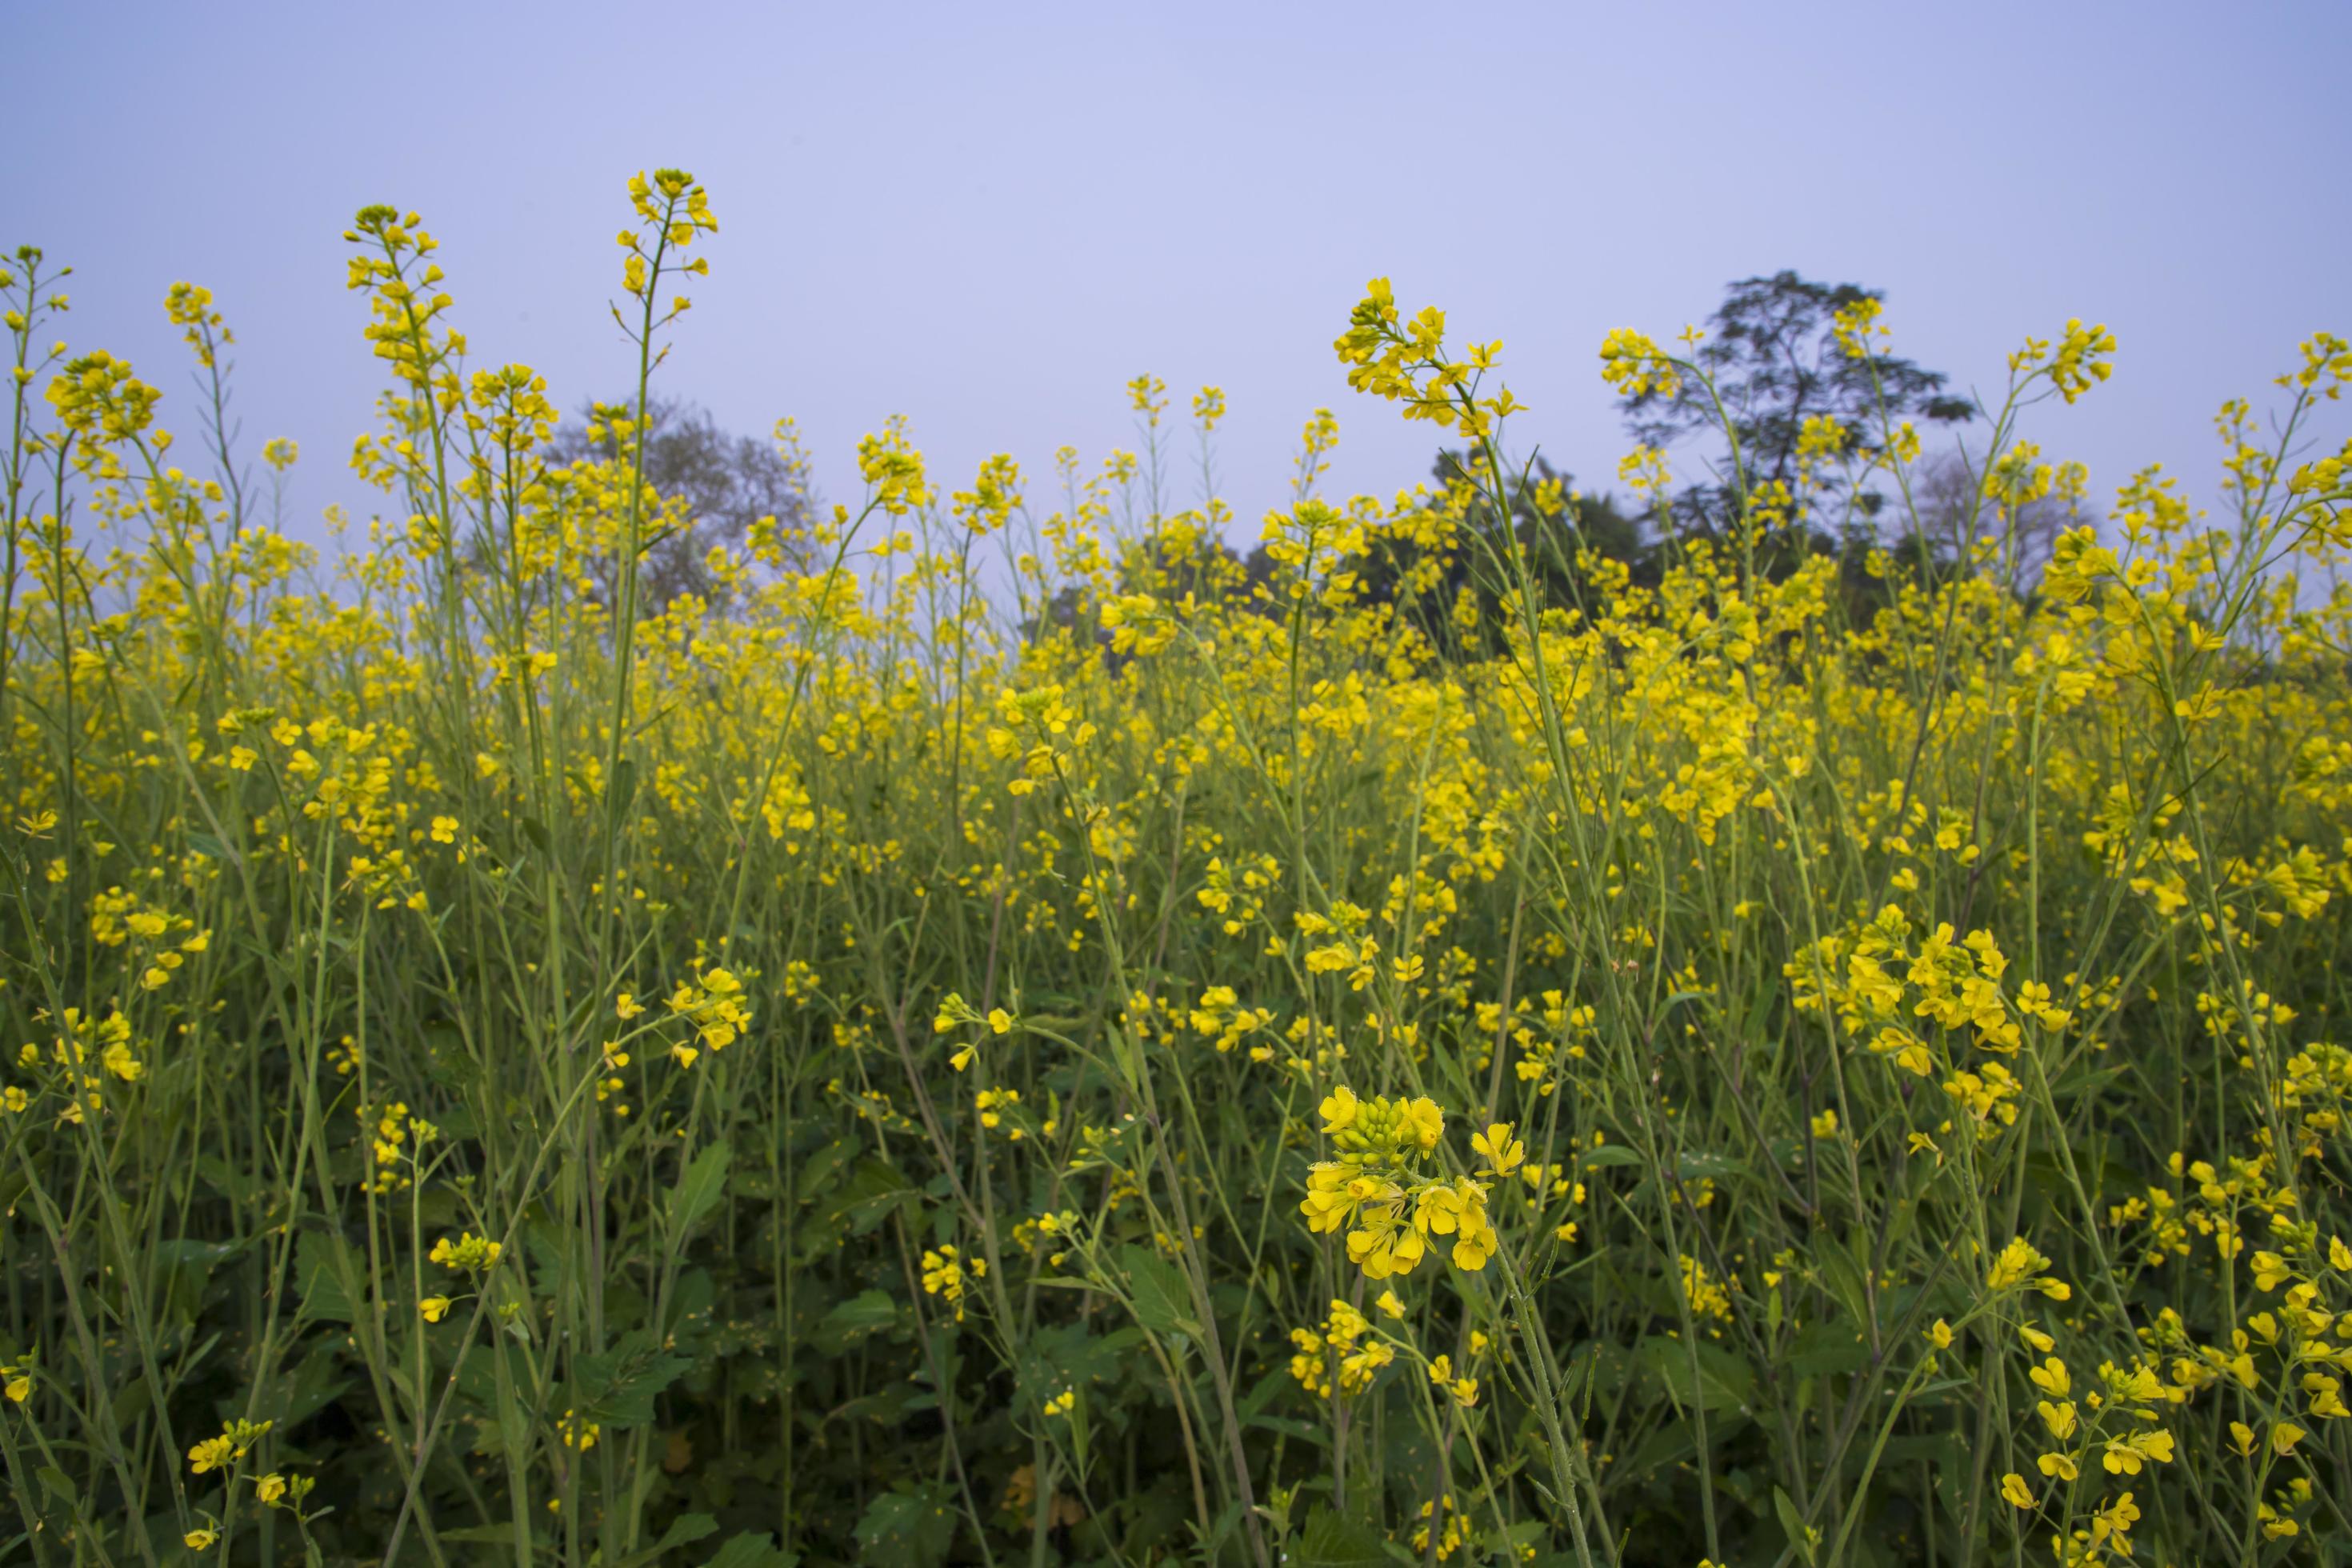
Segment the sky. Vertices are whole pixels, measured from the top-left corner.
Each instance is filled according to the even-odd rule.
[[[1328,405],[1342,427],[1327,491],[1390,494],[1428,474],[1433,432],[1348,389],[1330,346],[1369,277],[1391,276],[1402,306],[1442,305],[1458,340],[1503,340],[1503,376],[1524,405],[1506,439],[1606,489],[1628,445],[1595,356],[1606,331],[1630,324],[1663,339],[1712,311],[1728,280],[1782,268],[1884,289],[1896,351],[1997,400],[2010,350],[2080,315],[2119,338],[2115,377],[2074,406],[2038,411],[2027,433],[2109,489],[2158,459],[2212,494],[2216,404],[2263,394],[2315,329],[2352,335],[2352,221],[2340,71],[2352,54],[2352,5],[1635,5],[1128,4],[589,5],[413,9],[339,5],[13,6],[16,122],[43,131],[0,184],[0,245],[31,241],[76,268],[65,341],[124,354],[167,395],[160,422],[193,438],[195,400],[163,297],[182,278],[209,287],[238,337],[235,380],[247,453],[288,436],[304,451],[289,489],[289,531],[318,541],[331,502],[362,517],[381,503],[345,467],[382,381],[344,278],[344,228],[364,203],[416,208],[436,236],[476,363],[528,363],[567,410],[627,385],[634,353],[611,322],[630,173],[677,164],[705,184],[721,227],[657,385],[747,434],[797,417],[827,500],[856,500],[857,437],[904,413],[938,479],[961,489],[987,454],[1011,452],[1046,501],[1054,449],[1074,445],[1089,465],[1139,440],[1123,386],[1140,373],[1163,377],[1179,409],[1203,383],[1226,391],[1216,476],[1245,536],[1284,499],[1301,424]]]

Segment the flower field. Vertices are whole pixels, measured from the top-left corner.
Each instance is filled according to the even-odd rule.
[[[2352,1563],[2352,662],[2351,348],[2326,333],[2284,351],[2278,384],[2221,411],[2221,471],[2145,469],[2108,495],[2020,434],[2032,410],[2098,395],[2118,345],[2076,321],[2018,350],[1955,538],[1916,526],[1920,436],[1904,420],[1805,426],[1790,474],[1748,476],[1732,441],[1712,512],[1677,517],[1667,452],[1641,448],[1622,471],[1664,543],[1654,573],[1591,548],[1577,493],[1511,458],[1502,354],[1373,284],[1328,321],[1361,420],[1414,419],[1459,450],[1450,475],[1386,500],[1323,493],[1337,418],[1318,412],[1246,558],[1234,510],[1206,490],[1223,396],[1132,384],[1140,451],[938,476],[896,422],[858,447],[856,493],[711,551],[694,591],[654,595],[643,563],[693,520],[643,478],[646,412],[701,326],[681,294],[722,245],[703,188],[667,169],[631,181],[616,297],[635,401],[597,407],[595,452],[557,458],[558,392],[470,343],[421,218],[371,206],[345,237],[386,391],[352,465],[381,494],[377,519],[321,552],[278,531],[287,443],[238,451],[225,408],[229,325],[193,285],[164,301],[192,357],[168,368],[59,351],[61,262],[21,248],[5,265],[14,373],[0,668],[0,1188],[5,1188],[0,1562],[598,1564],[1806,1564]],[[1620,331],[1597,367],[1621,395],[1712,405],[1697,344]],[[1823,552],[1801,541],[1866,486],[1887,498],[1874,548]],[[1839,352],[1869,371],[1896,326],[1864,300],[1837,313]]]

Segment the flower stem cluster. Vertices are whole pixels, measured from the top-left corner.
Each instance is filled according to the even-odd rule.
[[[1490,434],[1497,421],[1522,407],[1507,387],[1492,397],[1476,396],[1479,379],[1497,360],[1502,343],[1472,344],[1464,362],[1444,359],[1444,312],[1427,307],[1402,326],[1390,279],[1376,277],[1367,284],[1367,296],[1351,311],[1349,328],[1333,344],[1338,356],[1348,365],[1349,386],[1402,403],[1405,418],[1427,420],[1474,439]]]
[[[1430,1237],[1454,1237],[1452,1261],[1464,1270],[1481,1270],[1496,1250],[1496,1237],[1486,1210],[1487,1184],[1470,1177],[1422,1177],[1412,1169],[1434,1152],[1444,1141],[1444,1110],[1428,1098],[1362,1100],[1342,1085],[1320,1104],[1324,1131],[1339,1156],[1311,1167],[1307,1198],[1299,1205],[1311,1231],[1332,1235],[1344,1231],[1349,1258],[1374,1280],[1411,1272],[1428,1253]],[[1507,1160],[1517,1146],[1499,1124],[1482,1136],[1481,1146]]]

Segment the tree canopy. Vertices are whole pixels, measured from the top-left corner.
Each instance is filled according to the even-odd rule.
[[[716,585],[705,562],[712,547],[740,545],[761,518],[774,518],[788,530],[810,523],[814,508],[806,473],[773,441],[725,431],[707,410],[690,402],[656,396],[646,405],[643,478],[661,496],[682,501],[687,523],[648,547],[640,581],[649,605],[659,606],[688,591],[710,595]],[[549,460],[557,466],[579,460],[623,462],[629,456],[627,415],[615,405],[591,402],[581,422],[561,426],[550,446]]]
[[[1827,284],[1785,270],[1731,282],[1692,359],[1711,376],[1721,403],[1720,417],[1738,444],[1740,471],[1750,488],[1774,483],[1797,488],[1808,421],[1834,421],[1847,451],[1875,452],[1886,428],[1907,419],[1950,425],[1970,420],[1976,409],[1969,400],[1945,393],[1949,377],[1904,358],[1875,353],[1864,359],[1849,353],[1834,331],[1838,312],[1866,300],[1884,300],[1884,292],[1854,283]],[[1645,445],[1664,448],[1717,427],[1718,416],[1705,384],[1686,376],[1668,392],[1652,385],[1622,401],[1628,432]],[[1717,522],[1737,508],[1738,483],[1727,449],[1714,462],[1714,481],[1685,490],[1675,501]],[[1875,515],[1885,497],[1866,487],[1843,498],[1861,520]]]

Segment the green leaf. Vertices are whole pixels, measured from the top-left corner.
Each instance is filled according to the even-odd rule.
[[[837,1352],[862,1338],[898,1326],[900,1310],[896,1300],[879,1289],[869,1289],[854,1298],[836,1302],[822,1320],[815,1337],[820,1348]]]
[[[723,1195],[727,1173],[731,1159],[731,1144],[722,1140],[707,1146],[685,1170],[672,1194],[670,1211],[672,1240],[682,1238],[691,1228],[708,1215]]]
[[[1244,1426],[1284,1435],[1293,1439],[1325,1448],[1331,1447],[1331,1433],[1325,1425],[1265,1414],[1257,1414],[1245,1418]]]
[[[690,1513],[682,1516],[672,1523],[652,1549],[657,1553],[703,1539],[716,1532],[718,1525],[714,1518],[707,1514]]]
[[[872,1499],[855,1533],[863,1548],[863,1562],[908,1565],[911,1568],[935,1568],[944,1561],[954,1536],[955,1518],[944,1489],[935,1484],[905,1484]]]
[[[320,1232],[305,1232],[297,1242],[297,1270],[301,1317],[311,1321],[354,1322],[355,1313],[334,1268],[335,1241]]]
[[[813,1229],[831,1239],[838,1237],[844,1226],[851,1236],[869,1234],[900,1206],[914,1202],[918,1195],[912,1184],[894,1167],[876,1156],[859,1159],[846,1182],[816,1208],[810,1226],[803,1229],[804,1238]]]
[[[779,1549],[772,1533],[745,1531],[733,1536],[709,1561],[705,1568],[794,1568],[799,1560],[798,1553]]]
[[[704,1342],[713,1330],[718,1285],[708,1268],[690,1268],[679,1277],[669,1303],[667,1327],[671,1349],[698,1360],[705,1354]]]
[[[827,1188],[835,1171],[849,1162],[856,1152],[856,1145],[848,1139],[837,1138],[823,1145],[804,1163],[794,1180],[794,1189],[800,1201],[804,1203],[813,1201]]]
[[[1621,1466],[1622,1474],[1647,1482],[1654,1480],[1661,1471],[1672,1468],[1677,1470],[1697,1455],[1696,1420],[1689,1415],[1664,1420],[1632,1453],[1619,1455],[1612,1469],[1614,1474]],[[1710,1439],[1720,1444],[1723,1436],[1719,1423],[1710,1426]]]
[[[217,837],[205,832],[190,832],[186,837],[186,845],[191,851],[210,859],[224,862],[234,862],[236,857]]]
[[[616,826],[621,824],[635,793],[637,783],[637,772],[635,759],[624,757],[619,763],[614,776],[613,786],[608,794],[609,821]]]
[[[1484,1532],[1478,1539],[1493,1557],[1513,1563],[1526,1562],[1535,1558],[1537,1549],[1546,1539],[1549,1530],[1542,1520],[1528,1520],[1506,1526],[1496,1526]]]
[[[1812,1249],[1812,1258],[1820,1271],[1822,1286],[1842,1307],[1849,1321],[1859,1323],[1870,1321],[1864,1274],[1848,1247],[1832,1238],[1823,1237]]]
[[[1099,1337],[1090,1332],[1083,1321],[1042,1327],[1029,1335],[1020,1347],[1017,1376],[1021,1400],[1042,1402],[1066,1390],[1097,1385],[1114,1385],[1134,1370],[1134,1362],[1142,1354],[1144,1333],[1133,1325]]]
[[[1590,1342],[1573,1355],[1564,1371],[1566,1379],[1580,1388],[1580,1377],[1589,1374],[1595,1393],[1604,1397],[1612,1397],[1623,1390],[1635,1375],[1638,1363],[1630,1346],[1607,1342]]]
[[[144,1378],[124,1380],[110,1401],[115,1424],[119,1429],[128,1429],[146,1415],[152,1408],[153,1398],[152,1387]]]
[[[616,1429],[643,1425],[654,1418],[656,1397],[693,1364],[688,1358],[662,1352],[651,1332],[638,1330],[625,1336],[604,1353],[581,1357],[575,1367],[577,1381],[583,1393],[583,1418]]]
[[[251,1202],[258,1184],[251,1172],[233,1165],[215,1156],[202,1156],[194,1162],[197,1175],[218,1192],[241,1205]]]
[[[1680,1406],[1696,1405],[1710,1412],[1746,1409],[1753,1390],[1753,1374],[1748,1366],[1717,1345],[1703,1341],[1691,1342],[1657,1335],[1643,1340],[1640,1352],[1648,1368],[1664,1383]],[[1694,1387],[1692,1362],[1696,1355],[1697,1377]]]
[[[1588,1152],[1582,1159],[1585,1169],[1595,1170],[1609,1167],[1639,1165],[1641,1158],[1629,1147],[1618,1144],[1606,1144]]]
[[[44,1466],[37,1471],[39,1478],[48,1491],[59,1500],[70,1507],[78,1501],[78,1492],[69,1478],[62,1471],[53,1467]]]
[[[201,1312],[206,1290],[215,1268],[245,1249],[248,1242],[243,1239],[216,1242],[185,1238],[169,1238],[154,1244],[148,1251],[157,1267],[158,1279],[167,1308],[184,1324],[193,1324]]]
[[[1309,1512],[1297,1543],[1284,1555],[1287,1568],[1368,1568],[1391,1562],[1384,1540],[1368,1526],[1318,1505]]]
[[[1786,1359],[1788,1368],[1799,1381],[1824,1375],[1842,1375],[1860,1370],[1869,1360],[1869,1351],[1853,1328],[1852,1320],[1839,1314],[1806,1325],[1796,1336]]]
[[[620,1568],[641,1568],[656,1562],[670,1550],[690,1544],[715,1533],[719,1527],[715,1519],[709,1514],[690,1513],[682,1516],[671,1524],[659,1540],[648,1547],[620,1559]]]
[[[1800,1552],[1808,1565],[1815,1562],[1815,1552],[1811,1535],[1803,1525],[1801,1515],[1785,1490],[1777,1486],[1773,1489],[1775,1511],[1788,1537],[1789,1544]]]
[[[1720,1179],[1745,1169],[1743,1163],[1727,1155],[1702,1151],[1684,1151],[1680,1159],[1682,1180],[1688,1181]]]
[[[1747,1041],[1760,1042],[1765,1040],[1765,1026],[1771,1006],[1780,994],[1778,989],[1770,985],[1759,985],[1743,1024],[1740,1038]]]
[[[1129,1278],[1138,1321],[1148,1331],[1157,1333],[1181,1332],[1198,1339],[1202,1331],[1193,1316],[1191,1292],[1182,1271],[1149,1247],[1129,1243],[1120,1248],[1119,1260]]]

